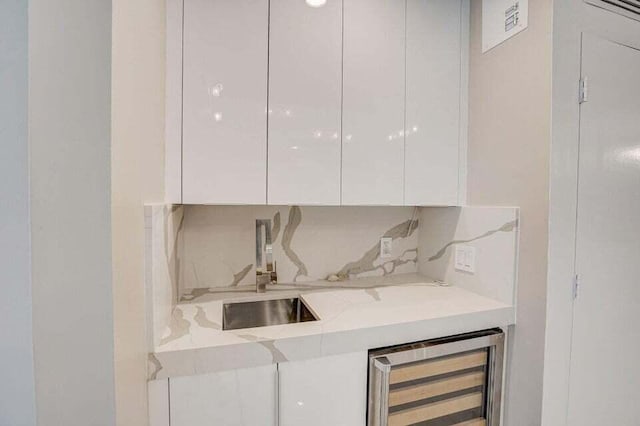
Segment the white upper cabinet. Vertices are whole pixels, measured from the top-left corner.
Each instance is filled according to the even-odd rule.
[[[168,17],[169,29],[167,87],[167,184],[169,201],[187,204],[357,205],[459,205],[466,161],[466,97],[469,0],[326,0],[324,4],[309,0],[169,0]]]
[[[344,0],[343,114],[342,202],[346,205],[403,205],[404,155],[405,62],[405,2],[397,0]]]
[[[183,81],[182,191],[184,204],[266,204],[267,179],[267,74],[268,52],[268,0],[184,0]]]
[[[406,120],[405,143],[405,205],[454,205],[458,203],[459,173],[461,69],[462,0],[407,0],[406,65]]]
[[[307,204],[340,205],[342,57],[342,0],[329,0],[321,7],[311,7],[303,0],[271,0],[270,4],[268,156],[268,204]]]

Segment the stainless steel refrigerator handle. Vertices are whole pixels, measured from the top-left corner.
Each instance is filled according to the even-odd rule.
[[[489,401],[489,405],[487,408],[487,424],[490,426],[499,426],[501,419],[501,407],[504,361],[504,334],[500,334],[496,336],[494,344],[490,349],[489,376],[490,378],[487,389],[487,394]]]
[[[380,426],[387,426],[388,420],[388,414],[390,377],[391,365],[387,358],[382,358],[374,361],[375,366],[379,372],[380,376],[380,384],[381,388],[379,396],[379,404]]]

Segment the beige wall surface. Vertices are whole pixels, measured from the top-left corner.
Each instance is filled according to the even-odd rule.
[[[113,266],[116,406],[117,426],[138,426],[147,424],[146,364],[147,356],[145,329],[144,266],[144,203],[162,202],[164,198],[164,92],[165,1],[161,0],[113,0],[112,131],[112,198]]]
[[[468,204],[473,205],[512,205],[521,207],[520,240],[517,309],[517,324],[510,337],[505,416],[505,425],[516,426],[540,426],[544,345],[548,229],[549,154],[550,140],[552,31],[552,0],[529,0],[529,28],[483,55],[481,51],[481,0],[472,0],[472,9],[470,59]]]

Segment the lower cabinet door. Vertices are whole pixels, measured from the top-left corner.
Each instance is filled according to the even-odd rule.
[[[277,368],[275,364],[268,366],[227,371],[211,374],[186,377],[171,378],[169,382],[170,390],[170,412],[171,426],[276,426],[277,388]]]
[[[366,421],[367,391],[367,371],[368,355],[366,351],[302,361],[288,362],[279,364],[279,408],[280,426],[364,426]]]

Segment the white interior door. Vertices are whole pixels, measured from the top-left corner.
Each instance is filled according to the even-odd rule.
[[[581,106],[576,265],[579,282],[577,298],[575,302],[571,361],[568,424],[572,426],[610,425],[623,426],[639,425],[640,419],[640,278],[640,51],[586,34],[583,38],[582,73],[588,82],[588,98]]]

